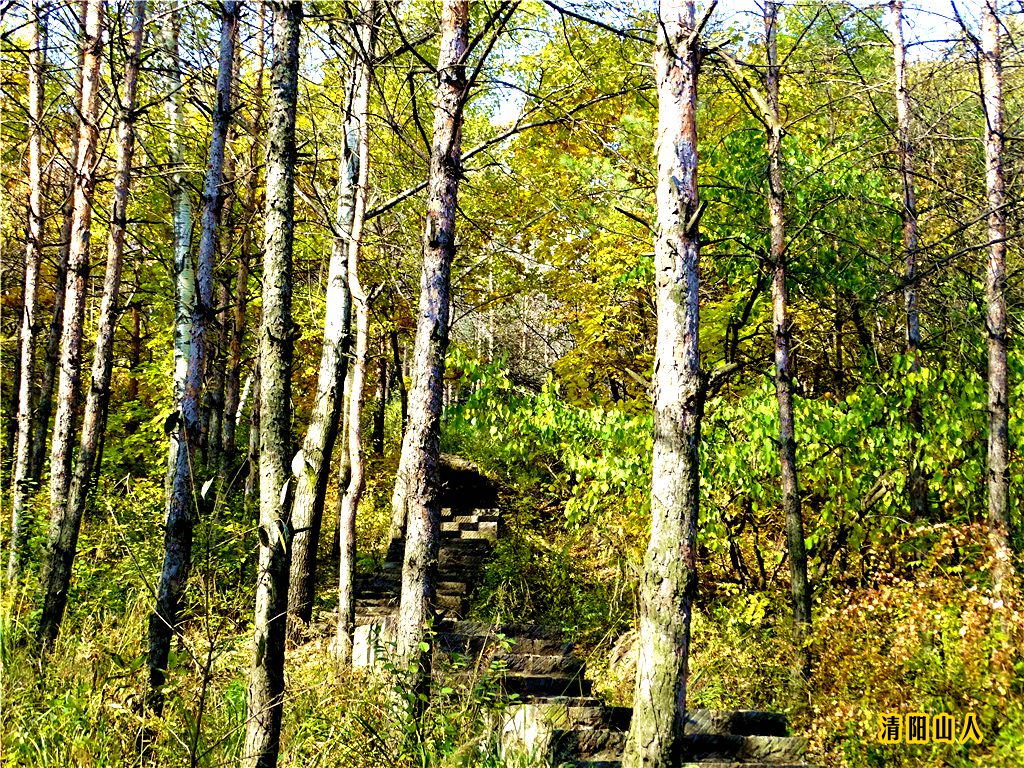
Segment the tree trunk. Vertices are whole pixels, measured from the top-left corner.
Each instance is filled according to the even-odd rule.
[[[390,340],[393,357],[393,385],[397,385],[399,391],[401,424],[401,433],[404,434],[408,419],[408,395],[405,382],[404,367],[399,346],[398,333],[397,329],[390,332]]]
[[[71,445],[80,379],[81,344],[85,310],[85,297],[89,263],[89,242],[95,174],[95,159],[98,134],[98,104],[104,8],[101,0],[88,0],[85,7],[81,89],[81,116],[77,141],[73,207],[61,347],[57,407],[51,451],[51,475],[50,482],[51,514],[50,529],[39,582],[41,609],[39,640],[44,647],[51,646],[56,638],[65,607],[76,533],[70,532],[64,515],[68,489],[71,458]]]
[[[85,13],[82,68],[80,121],[77,142],[67,282],[64,301],[64,320],[61,336],[57,390],[57,403],[50,457],[50,492],[52,513],[56,513],[64,507],[69,486],[72,454],[71,448],[81,375],[80,364],[89,263],[89,248],[98,136],[100,73],[102,50],[103,4],[97,0],[88,0]]]
[[[316,398],[303,447],[305,470],[298,483],[293,519],[295,534],[292,553],[289,604],[290,613],[305,624],[310,621],[314,592],[319,540],[332,453],[337,436],[350,350],[352,295],[350,260],[361,236],[365,206],[366,158],[363,149],[369,90],[370,64],[363,56],[373,56],[364,46],[372,45],[374,20],[367,13],[374,13],[372,9],[361,8],[358,43],[353,54],[352,76],[345,105],[344,138],[340,162],[335,238],[332,247],[327,288],[324,336]]]
[[[651,499],[651,534],[641,586],[639,645],[633,712],[623,760],[624,768],[667,767],[679,759],[685,714],[692,605],[696,591],[696,537],[699,502],[699,472],[698,457],[703,399],[703,386],[699,357],[699,264],[696,112],[699,44],[695,30],[695,0],[662,0],[655,59],[659,106],[656,152],[658,167],[656,195],[658,220],[654,254],[658,321],[654,375],[654,440]]]
[[[910,132],[911,112],[907,81],[903,27],[903,0],[891,0],[890,4],[894,57],[898,138],[898,155],[903,195],[901,211],[904,253],[904,298],[906,330],[906,352],[910,365],[909,370],[916,373],[921,367],[920,355],[921,337],[917,299],[917,251],[918,247],[917,214],[913,169],[913,145]],[[928,518],[928,480],[922,465],[922,450],[923,418],[920,395],[915,391],[908,410],[908,421],[914,433],[910,447],[910,468],[907,485],[910,510],[914,519],[923,520]]]
[[[191,332],[184,390],[178,404],[179,418],[175,427],[178,445],[167,507],[163,563],[155,607],[150,617],[148,659],[150,686],[147,700],[154,713],[160,714],[163,706],[161,687],[164,682],[171,642],[191,564],[193,526],[200,484],[195,475],[195,449],[201,433],[201,403],[206,346],[207,328],[212,318],[213,268],[218,226],[218,201],[222,186],[225,148],[231,113],[231,87],[235,42],[241,6],[236,0],[227,0],[222,5],[216,106],[214,111],[207,172],[203,187],[200,239],[198,254],[197,300],[193,305],[193,314],[188,323]]]
[[[59,253],[54,288],[54,303],[45,353],[38,406],[36,415],[30,464],[30,477],[37,485],[40,481],[46,457],[46,446],[53,401],[54,388],[57,381],[61,334],[63,323],[68,264],[74,208],[76,183],[75,168],[69,168],[68,192],[63,211],[63,221]],[[80,118],[75,130],[76,136],[80,131],[82,82],[85,48],[79,50],[78,72],[76,83],[78,89],[75,95],[75,112]],[[81,4],[80,25],[85,29],[87,4]]]
[[[410,397],[410,420],[404,439],[393,499],[394,517],[405,517],[407,528],[397,640],[398,662],[413,669],[422,684],[428,676],[429,653],[421,652],[425,626],[433,608],[439,534],[439,432],[442,403],[445,356],[448,341],[450,273],[455,251],[455,222],[461,158],[462,119],[468,88],[464,60],[468,46],[469,0],[444,0],[441,15],[441,36],[437,69],[438,82],[428,182],[428,196],[418,317]]]
[[[998,595],[1003,592],[1013,575],[1012,546],[1009,503],[1009,455],[1006,290],[1006,215],[1004,195],[1005,186],[1002,160],[1003,140],[1003,91],[1000,40],[1000,20],[997,15],[996,0],[984,0],[983,12],[981,60],[984,110],[986,118],[985,152],[988,207],[988,255],[986,277],[989,430],[987,464],[989,508],[989,538],[994,551],[993,586]]]
[[[236,276],[231,333],[226,370],[225,395],[225,409],[222,431],[222,450],[221,485],[225,483],[237,453],[236,438],[240,393],[243,342],[245,333],[249,275],[252,255],[252,233],[261,203],[259,188],[259,137],[262,131],[263,114],[264,6],[259,2],[257,65],[254,94],[253,132],[250,150],[246,197],[250,214],[241,234],[239,259]]]
[[[103,294],[92,365],[91,384],[86,400],[79,451],[65,507],[54,511],[54,532],[59,532],[59,543],[54,549],[62,554],[61,564],[50,571],[53,582],[47,586],[48,593],[56,595],[56,602],[50,607],[56,624],[50,632],[55,636],[62,618],[83,514],[102,446],[107,416],[113,360],[113,346],[118,317],[118,303],[127,215],[126,209],[130,187],[134,146],[135,103],[145,19],[144,1],[137,0],[134,10],[130,54],[126,63],[122,113],[119,120],[117,135],[117,155]]]
[[[126,401],[131,402],[138,400],[139,390],[139,367],[141,363],[142,335],[141,313],[138,300],[131,303],[131,332],[129,340],[129,369],[130,375],[126,395]],[[137,429],[137,420],[133,418],[131,432]],[[138,276],[136,272],[136,289],[138,286]]]
[[[386,410],[389,392],[388,387],[388,365],[386,343],[386,338],[382,335],[380,341],[378,363],[378,373],[376,409],[374,413],[373,428],[371,438],[372,449],[377,456],[383,455],[384,446]]]
[[[246,480],[244,490],[244,506],[246,513],[246,521],[256,520],[259,516],[252,514],[255,500],[259,493],[259,477],[258,466],[259,456],[261,377],[258,360],[252,376],[253,386],[246,457],[247,469]]]
[[[158,39],[159,63],[168,95],[165,106],[168,125],[168,158],[170,167],[169,190],[172,205],[173,267],[175,282],[175,319],[173,333],[174,356],[173,401],[179,407],[184,395],[195,301],[196,275],[190,251],[191,241],[192,217],[188,186],[185,176],[185,161],[182,133],[184,122],[184,94],[178,42],[178,33],[180,5],[178,0],[170,0],[162,18]],[[168,469],[165,485],[168,515],[173,494],[172,485],[177,470],[180,430],[174,427],[169,440]],[[179,409],[177,421],[182,420]]]
[[[362,0],[360,7],[360,22],[357,28],[358,58],[354,71],[354,92],[349,143],[353,143],[357,162],[353,221],[348,244],[347,276],[350,299],[354,306],[356,317],[354,362],[349,390],[347,430],[350,477],[339,508],[339,616],[337,628],[337,647],[340,663],[351,664],[355,622],[355,528],[356,516],[365,481],[362,447],[361,417],[367,356],[368,326],[369,321],[367,299],[358,278],[358,266],[366,205],[369,155],[368,117],[371,71],[376,39],[377,0]]]
[[[14,462],[11,539],[7,573],[9,584],[20,576],[22,551],[27,533],[24,517],[27,503],[35,484],[30,475],[30,453],[33,422],[32,401],[32,385],[35,363],[36,323],[36,306],[42,243],[42,138],[41,121],[43,113],[46,21],[48,10],[47,1],[31,0],[29,23],[32,35],[28,51],[29,131],[28,144],[29,186],[28,217],[19,364],[17,432]]]
[[[773,269],[772,289],[773,305],[773,333],[775,360],[775,382],[779,413],[779,451],[782,496],[791,576],[791,604],[793,616],[793,633],[796,650],[793,673],[794,694],[799,694],[809,673],[809,657],[804,647],[804,640],[809,629],[811,597],[807,573],[807,560],[797,468],[790,355],[790,329],[788,320],[784,196],[781,143],[783,134],[779,106],[779,70],[776,39],[779,2],[766,2],[765,9],[766,44],[767,48],[766,95],[769,112],[766,116],[769,163],[769,212],[771,237],[770,252]]]
[[[266,202],[264,248],[263,312],[260,340],[261,389],[260,398],[260,549],[254,623],[254,656],[249,678],[246,741],[241,764],[246,768],[273,768],[277,763],[284,692],[284,671],[290,542],[290,519],[293,485],[289,467],[292,357],[295,332],[291,314],[292,266],[294,214],[295,131],[300,31],[302,15],[302,3],[274,1],[270,5],[273,10],[273,61],[271,73],[266,174]]]

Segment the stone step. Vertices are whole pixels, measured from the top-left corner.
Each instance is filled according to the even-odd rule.
[[[397,610],[399,604],[363,603],[357,600],[356,605],[356,613],[370,615],[389,615]]]
[[[692,734],[685,737],[682,759],[685,763],[707,768],[711,765],[727,766],[738,765],[801,765],[806,755],[807,739],[802,737],[745,736],[714,734]],[[594,729],[554,730],[556,754],[562,760],[592,757],[599,751],[621,751],[625,744],[626,732]],[[617,734],[622,740],[617,747],[612,736],[592,736],[587,734]],[[580,747],[578,752],[572,752],[574,733],[578,735]]]
[[[754,710],[721,710],[695,709],[687,712],[686,732],[696,734],[714,734],[748,736],[772,736],[783,737],[789,735],[789,725],[786,715],[779,713]]]
[[[556,764],[571,759],[585,759],[602,755],[620,755],[625,745],[626,732],[603,729],[573,729],[571,730],[554,730],[552,741],[552,753]]]
[[[553,728],[565,730],[574,729],[604,729],[623,732],[628,730],[631,708],[606,706],[601,699],[577,699],[562,697],[554,697],[547,699],[539,697],[528,697],[521,706],[536,708],[532,718],[539,718]],[[529,713],[524,713],[524,717],[529,717]]]
[[[465,656],[478,657],[485,654],[495,655],[499,653],[559,656],[571,654],[572,644],[564,641],[559,637],[532,636],[510,632],[502,632],[506,639],[502,642],[493,633],[466,631],[453,631],[451,623],[439,625],[437,638],[439,650],[446,653],[457,653]],[[469,622],[457,622],[455,626],[467,624]]]
[[[392,607],[396,607],[399,603],[397,596],[369,597],[362,595],[356,599],[357,610],[364,608],[381,606]]]
[[[451,552],[461,552],[477,554],[489,554],[492,546],[489,541],[476,539],[452,539],[443,542],[440,546],[440,553]]]
[[[455,594],[464,595],[468,593],[468,584],[464,581],[460,580],[448,581],[441,581],[439,580],[436,585],[438,594]]]
[[[503,676],[502,685],[507,693],[522,696],[553,695],[584,696],[590,696],[592,689],[592,681],[578,677],[550,675],[536,675],[521,673],[510,673]]]
[[[753,736],[714,734],[690,734],[685,737],[683,758],[692,761],[705,762],[710,760],[727,761],[778,763],[801,763],[806,755],[807,739],[803,737]]]
[[[493,658],[505,661],[507,671],[540,675],[549,675],[553,674],[577,677],[583,676],[585,664],[581,658],[570,655],[512,653],[497,652]]]
[[[561,641],[563,636],[559,628],[538,625],[510,623],[496,624],[474,621],[458,621],[441,625],[438,629],[443,632],[470,636],[495,636],[499,634],[509,638],[524,639],[544,639],[556,641]]]
[[[461,595],[455,594],[439,594],[435,594],[435,605],[439,610],[460,612],[463,607],[464,599]]]

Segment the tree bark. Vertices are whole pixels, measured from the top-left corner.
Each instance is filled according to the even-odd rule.
[[[98,104],[104,10],[102,0],[88,0],[85,6],[81,88],[81,106],[75,165],[75,179],[68,265],[68,280],[65,294],[57,404],[51,450],[51,469],[50,486],[51,512],[50,529],[39,582],[41,608],[39,640],[44,647],[51,647],[57,636],[66,603],[75,535],[70,532],[64,515],[71,462],[71,445],[80,379],[81,342],[84,321],[86,285],[89,266],[89,243],[95,175],[95,160],[98,135]]]
[[[216,104],[214,112],[207,171],[203,186],[200,240],[197,258],[197,296],[188,325],[190,329],[185,385],[178,404],[179,418],[175,427],[178,441],[167,509],[163,562],[155,607],[149,619],[149,706],[158,715],[162,712],[163,698],[161,690],[165,677],[172,636],[178,619],[178,611],[190,570],[193,529],[200,483],[196,480],[195,451],[201,432],[201,404],[206,347],[207,328],[212,318],[213,266],[217,240],[219,197],[222,185],[225,148],[231,113],[231,86],[235,43],[241,5],[235,0],[225,0],[221,7],[219,60]]]
[[[988,404],[989,426],[987,467],[989,539],[994,551],[993,586],[997,594],[1002,594],[1013,575],[1012,545],[1009,503],[1009,463],[1008,396],[1006,293],[1006,237],[1005,184],[1002,160],[1003,144],[1003,91],[999,20],[996,0],[983,0],[981,61],[984,111],[986,119],[985,148],[988,209],[988,252],[986,278],[988,369]]]
[[[245,768],[272,768],[277,763],[284,692],[284,671],[290,542],[290,514],[294,482],[289,475],[292,358],[295,333],[291,312],[294,211],[295,133],[300,30],[302,15],[302,3],[273,1],[270,6],[273,10],[273,61],[271,73],[266,174],[266,202],[264,248],[263,312],[260,340],[261,389],[260,398],[260,548],[254,624],[254,656],[249,678],[246,738],[242,764]]]
[[[449,320],[450,271],[455,252],[455,223],[461,154],[463,109],[468,92],[465,62],[469,29],[469,0],[444,0],[441,15],[441,36],[437,69],[438,83],[428,181],[428,197],[418,317],[410,397],[410,420],[404,438],[393,501],[395,517],[404,508],[407,527],[397,639],[398,662],[414,670],[417,687],[427,680],[429,655],[421,650],[426,623],[433,609],[439,535],[439,432]]]
[[[136,0],[132,24],[131,47],[125,70],[123,106],[117,129],[117,154],[104,286],[92,366],[91,384],[86,400],[79,451],[65,507],[60,510],[60,518],[54,530],[59,531],[59,545],[54,548],[63,555],[63,563],[51,571],[52,577],[64,580],[48,587],[57,597],[57,603],[52,607],[58,627],[63,614],[80,527],[95,467],[99,462],[107,416],[113,360],[113,346],[118,317],[118,304],[127,216],[127,205],[130,186],[134,148],[135,103],[144,29],[145,9],[143,0]]]
[[[408,395],[405,382],[404,368],[400,350],[397,329],[390,332],[390,342],[393,355],[394,377],[393,384],[397,385],[399,392],[400,401],[401,431],[403,435],[408,421]]]
[[[32,382],[34,377],[36,333],[36,308],[42,247],[42,136],[41,123],[43,112],[45,60],[45,29],[48,6],[46,0],[31,0],[29,21],[31,36],[28,53],[29,128],[28,145],[28,172],[29,190],[25,272],[23,287],[23,304],[21,321],[16,444],[15,448],[11,538],[6,580],[11,583],[20,576],[22,551],[27,531],[24,518],[28,499],[35,486],[30,474],[30,453],[33,422],[32,401]]]
[[[388,387],[388,367],[386,339],[382,334],[380,341],[378,362],[378,372],[376,408],[374,415],[371,441],[373,452],[379,456],[383,454],[384,446],[386,410],[389,392]]]
[[[173,388],[173,401],[178,407],[184,395],[191,335],[191,325],[195,307],[196,274],[190,251],[191,241],[192,215],[188,186],[185,176],[185,159],[182,133],[184,125],[184,95],[178,40],[180,0],[169,0],[159,31],[159,63],[168,97],[165,105],[168,127],[169,192],[172,206],[173,264],[175,284],[175,319],[173,331],[174,359]],[[173,481],[176,472],[180,430],[174,428],[169,442],[168,469],[165,485],[167,502],[167,515],[169,515]],[[182,420],[179,409],[177,421]]]
[[[259,189],[259,137],[262,133],[263,115],[263,102],[264,20],[265,6],[260,2],[258,23],[257,66],[254,91],[253,132],[250,150],[246,197],[250,212],[248,225],[243,227],[241,236],[239,260],[236,273],[231,335],[229,344],[225,388],[225,410],[222,430],[221,481],[223,486],[237,453],[236,438],[240,392],[243,344],[245,335],[249,274],[253,248],[251,235],[262,202]]]
[[[376,4],[366,9],[364,0],[360,12],[352,70],[345,107],[344,138],[340,162],[335,236],[329,266],[324,334],[316,398],[303,446],[305,470],[299,481],[293,513],[294,532],[290,580],[289,613],[304,623],[309,623],[313,603],[319,540],[332,454],[337,437],[350,350],[352,296],[351,261],[361,235],[365,210],[365,186],[368,156],[363,151],[369,91],[370,64],[365,57],[372,56],[374,18],[370,17]]]
[[[904,253],[904,295],[906,344],[905,349],[909,362],[909,369],[913,372],[920,370],[921,337],[917,295],[917,257],[918,245],[917,212],[913,168],[914,147],[911,137],[911,109],[907,85],[906,54],[903,31],[903,0],[891,0],[890,5],[893,44],[898,140],[898,157],[902,188],[901,212]],[[910,510],[914,520],[928,519],[928,479],[922,466],[923,416],[920,395],[915,391],[908,410],[908,420],[914,434],[910,447],[910,464],[907,485]]]
[[[696,591],[696,537],[699,502],[699,440],[704,391],[699,356],[699,264],[696,112],[699,49],[694,0],[662,0],[660,7],[655,62],[659,109],[656,148],[658,170],[656,194],[658,217],[655,245],[655,280],[658,318],[654,378],[654,440],[651,499],[651,531],[641,586],[639,646],[633,713],[623,759],[624,768],[666,768],[678,761],[684,729],[692,605]]]
[[[102,34],[104,7],[98,0],[88,0],[85,13],[82,68],[80,121],[76,147],[75,177],[68,263],[68,275],[64,303],[64,320],[61,336],[56,410],[50,456],[50,486],[51,508],[55,512],[64,506],[70,481],[71,445],[81,376],[80,365],[89,261],[89,248],[98,136],[100,73],[102,57]]]
[[[792,393],[792,372],[790,362],[790,330],[787,301],[787,260],[785,234],[785,197],[781,149],[783,133],[779,105],[779,69],[776,39],[779,3],[769,0],[765,5],[765,21],[767,56],[766,95],[769,112],[766,116],[767,131],[769,183],[770,252],[772,264],[773,332],[775,363],[775,383],[779,414],[779,451],[782,499],[785,520],[791,579],[791,602],[795,651],[793,678],[794,695],[798,695],[810,671],[809,655],[803,646],[810,624],[811,593],[807,573],[807,559],[800,492],[797,474],[796,447]]]
[[[30,464],[30,476],[37,485],[40,481],[46,457],[47,438],[52,411],[54,390],[57,381],[61,334],[63,323],[68,264],[74,208],[76,183],[75,170],[73,166],[69,171],[68,193],[63,210],[63,222],[54,288],[54,303],[45,353]],[[85,50],[84,46],[79,50],[78,71],[76,81],[75,112],[79,117],[75,130],[76,135],[81,131],[82,84]],[[81,3],[80,26],[85,29],[87,4]]]
[[[369,155],[368,116],[370,85],[376,34],[377,0],[362,0],[357,35],[358,57],[354,71],[354,92],[351,130],[357,162],[354,196],[354,213],[347,248],[347,276],[350,298],[356,313],[355,353],[349,390],[347,430],[350,477],[339,508],[340,549],[339,566],[339,608],[336,645],[340,663],[351,664],[355,622],[355,529],[356,515],[366,479],[362,453],[361,417],[367,356],[368,318],[367,298],[359,281],[358,266],[366,205]]]

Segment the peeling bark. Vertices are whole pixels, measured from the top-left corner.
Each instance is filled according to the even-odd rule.
[[[409,406],[409,423],[404,438],[393,500],[393,517],[405,517],[407,529],[396,649],[400,663],[415,670],[420,682],[426,679],[429,657],[419,649],[433,606],[439,537],[439,429],[442,404],[445,355],[448,343],[451,265],[455,252],[455,223],[461,155],[463,109],[468,91],[465,62],[469,29],[469,0],[445,0],[442,8],[437,91],[429,172],[426,226],[423,236],[423,264]]]
[[[639,645],[633,712],[623,758],[623,768],[666,768],[677,763],[682,743],[685,715],[692,606],[696,591],[696,538],[699,503],[699,441],[704,392],[699,355],[699,264],[696,112],[699,44],[695,30],[695,4],[693,0],[662,0],[659,11],[658,36],[654,54],[658,94],[657,163],[657,223],[655,245],[655,281],[657,304],[657,333],[654,375],[654,439],[651,498],[651,532],[641,583]]]

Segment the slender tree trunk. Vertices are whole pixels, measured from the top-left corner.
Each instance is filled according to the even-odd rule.
[[[903,0],[891,0],[890,5],[894,58],[898,137],[898,154],[903,196],[901,208],[904,254],[904,297],[906,329],[906,351],[912,373],[921,369],[920,357],[921,337],[917,296],[917,253],[918,247],[917,214],[913,168],[913,145],[911,137],[911,115],[907,79],[903,25]],[[907,486],[910,509],[913,519],[923,520],[928,518],[928,480],[922,465],[923,416],[920,395],[915,391],[908,410],[908,420],[914,433],[910,447],[910,468]]]
[[[244,489],[244,505],[247,521],[252,521],[258,519],[258,515],[253,513],[256,499],[259,493],[259,473],[258,469],[259,455],[260,420],[260,401],[261,397],[260,388],[261,378],[258,361],[253,374],[252,394],[246,455],[247,471]]]
[[[803,643],[810,625],[811,592],[807,574],[807,561],[799,484],[797,475],[795,430],[792,397],[792,373],[790,361],[790,328],[788,319],[784,195],[781,146],[783,133],[779,107],[779,71],[776,37],[779,3],[770,1],[765,4],[765,18],[767,57],[766,83],[769,169],[769,212],[771,239],[770,250],[773,267],[772,291],[773,303],[773,333],[775,356],[775,382],[779,413],[779,452],[782,494],[791,577],[791,604],[793,615],[793,630],[796,653],[793,675],[794,693],[800,692],[809,673],[809,657]]]
[[[366,205],[369,155],[368,114],[372,62],[375,48],[377,0],[362,0],[360,7],[360,22],[357,34],[359,57],[355,69],[355,82],[352,115],[355,150],[358,171],[355,186],[353,223],[348,244],[347,278],[356,316],[355,350],[348,402],[347,430],[350,477],[339,508],[340,550],[339,565],[339,616],[337,630],[337,647],[341,664],[351,664],[355,621],[354,587],[355,569],[355,530],[356,516],[365,481],[361,423],[364,382],[366,369],[369,316],[367,299],[358,278],[358,266]]]
[[[351,476],[351,460],[347,438],[340,442],[338,453],[337,511],[335,533],[332,543],[331,557],[333,563],[340,563],[340,551],[343,546],[351,546],[354,554],[355,541],[349,542],[344,541],[342,507],[345,493],[348,487]],[[342,396],[342,403],[339,432],[343,436],[348,436],[348,415],[350,411],[349,405],[351,385],[351,377],[346,377],[344,389]],[[354,624],[354,596],[344,595],[344,589],[352,589],[355,585],[347,585],[344,580],[339,580],[339,603],[344,605],[353,604],[351,620]],[[339,616],[345,616],[343,611]]]
[[[388,387],[388,366],[386,342],[386,338],[382,335],[380,339],[378,362],[378,373],[376,408],[374,416],[371,440],[372,448],[375,454],[379,456],[383,454],[385,434],[385,428],[386,410],[389,392]]]
[[[82,68],[81,117],[77,142],[74,195],[63,328],[62,332],[57,407],[51,451],[51,475],[50,482],[51,514],[50,529],[39,582],[41,609],[39,640],[44,647],[51,647],[57,636],[65,607],[76,536],[69,531],[65,515],[71,458],[71,445],[80,379],[81,343],[85,309],[85,297],[89,263],[89,242],[95,174],[95,159],[98,134],[98,104],[104,8],[101,0],[88,0],[85,10]]]
[[[362,453],[362,405],[367,353],[368,315],[367,303],[355,273],[358,247],[353,245],[349,270],[356,315],[356,339],[354,364],[352,372],[346,424],[348,435],[349,478],[339,509],[340,548],[339,569],[339,620],[337,630],[339,660],[344,664],[351,664],[355,624],[355,597],[356,515],[365,483],[365,471]]]
[[[295,535],[293,545],[290,582],[289,611],[305,624],[310,620],[314,593],[318,549],[331,457],[337,436],[350,350],[352,292],[350,259],[361,235],[365,205],[366,158],[362,150],[369,90],[369,65],[360,49],[372,40],[372,19],[367,17],[359,21],[360,30],[370,28],[370,37],[360,34],[353,58],[352,74],[345,106],[344,135],[340,164],[336,224],[337,234],[333,243],[329,268],[324,335],[316,399],[303,446],[305,473],[298,483],[293,519]],[[368,10],[361,7],[360,15]]]
[[[20,410],[21,370],[20,360],[12,365],[10,395],[6,411],[5,427],[3,444],[0,448],[0,491],[6,490],[11,480],[14,469],[14,456],[17,450],[16,446],[19,423],[18,415]],[[15,343],[14,348],[20,352],[22,345],[22,327],[24,323],[24,289],[17,303],[19,307],[19,316],[16,324]]]
[[[214,111],[207,172],[204,183],[198,263],[197,298],[188,324],[191,332],[184,390],[179,401],[179,417],[176,427],[178,442],[165,527],[163,563],[155,607],[150,617],[148,658],[150,685],[147,702],[156,714],[162,713],[163,700],[161,688],[164,682],[172,637],[190,568],[193,528],[200,483],[196,481],[194,469],[195,450],[201,431],[201,404],[207,329],[212,317],[213,268],[218,226],[218,200],[221,190],[226,140],[231,114],[231,86],[235,43],[241,5],[235,0],[226,0],[222,5],[216,106]]]
[[[658,322],[654,376],[654,440],[651,499],[651,532],[641,589],[638,663],[632,717],[623,759],[624,768],[661,768],[676,764],[682,743],[685,714],[692,605],[696,591],[696,537],[699,502],[699,443],[704,394],[699,357],[699,267],[696,111],[699,41],[695,29],[695,0],[661,0],[655,58],[659,106],[656,152],[658,167],[656,195],[658,218],[655,246],[655,277]]]
[[[184,122],[184,95],[178,41],[180,0],[169,0],[161,22],[158,47],[160,55],[159,64],[168,96],[165,105],[168,128],[168,156],[170,168],[169,187],[172,208],[173,266],[175,281],[175,319],[173,331],[174,359],[173,388],[174,403],[179,406],[184,395],[188,363],[192,321],[195,306],[196,274],[190,251],[191,241],[192,217],[188,186],[185,176],[185,158],[182,137]],[[174,428],[169,443],[168,468],[165,487],[169,515],[173,480],[176,472],[181,430]],[[179,409],[177,422],[182,421]]]
[[[139,367],[141,363],[142,331],[141,314],[138,300],[131,303],[131,332],[129,342],[129,366],[130,376],[126,396],[126,401],[131,402],[138,400],[139,392]],[[137,421],[132,419],[133,426],[132,431],[137,427]],[[136,287],[138,287],[138,278],[136,274]]]
[[[263,311],[260,340],[261,391],[260,396],[260,551],[256,593],[253,664],[249,676],[246,740],[241,764],[246,768],[273,768],[277,763],[284,692],[284,672],[290,541],[290,514],[294,486],[289,467],[291,400],[291,371],[295,329],[291,314],[292,264],[294,213],[295,131],[300,31],[302,15],[302,3],[272,1],[273,12],[273,61],[271,73],[266,174],[266,204],[264,250]]]
[[[36,415],[30,464],[30,477],[36,484],[40,482],[46,457],[46,444],[52,410],[54,390],[57,381],[61,334],[64,323],[64,308],[75,199],[76,182],[75,167],[69,169],[68,194],[64,205],[60,247],[54,286],[54,303],[45,353],[38,406]],[[80,123],[76,125],[75,134],[80,133],[85,49],[84,45],[79,51],[78,72],[76,83],[78,89],[75,95],[75,111]],[[85,30],[87,5],[81,4],[80,27]]]
[[[30,457],[32,426],[32,382],[34,377],[36,333],[36,306],[42,243],[42,137],[41,122],[43,111],[46,22],[49,7],[45,1],[31,0],[29,22],[32,36],[28,53],[29,127],[29,191],[26,254],[20,346],[16,448],[15,446],[11,539],[7,573],[9,584],[20,576],[22,551],[27,531],[24,518],[28,499],[35,486],[30,475]]]
[[[103,4],[97,0],[87,0],[84,30],[81,103],[81,117],[77,142],[73,209],[68,262],[68,275],[64,303],[64,322],[61,335],[57,400],[50,460],[50,494],[52,511],[61,510],[64,506],[70,481],[71,447],[81,374],[80,363],[89,263],[89,247],[98,135],[100,72],[102,53]]]
[[[469,0],[445,0],[442,8],[437,93],[428,183],[427,221],[423,238],[423,262],[410,400],[410,420],[404,439],[393,501],[394,514],[397,518],[404,507],[407,529],[396,651],[401,663],[418,671],[420,685],[426,681],[429,655],[421,651],[427,621],[433,609],[439,535],[439,432],[449,319],[450,270],[455,251],[455,222],[460,169],[463,109],[468,92],[465,65],[469,28]]]
[[[263,108],[264,15],[266,6],[260,2],[259,7],[256,81],[254,90],[253,133],[250,149],[246,196],[249,207],[248,225],[242,228],[239,259],[236,277],[231,334],[228,353],[225,388],[225,409],[222,433],[222,450],[221,485],[225,482],[237,452],[236,437],[240,392],[243,344],[245,335],[249,277],[252,254],[252,234],[261,202],[259,187],[259,137],[262,132]]]
[[[143,0],[136,0],[133,16],[130,53],[126,65],[122,111],[117,128],[117,155],[103,294],[92,365],[91,384],[86,400],[79,451],[66,504],[55,527],[60,537],[57,548],[63,555],[62,566],[51,571],[52,577],[64,579],[61,583],[48,587],[57,597],[57,603],[52,608],[58,626],[63,613],[80,526],[95,468],[99,462],[107,416],[113,360],[113,346],[118,317],[118,304],[127,216],[126,210],[131,180],[134,143],[135,102],[144,29],[145,9]]]
[[[987,463],[989,514],[989,538],[994,550],[993,585],[996,593],[1002,593],[1013,576],[1012,544],[1009,503],[1009,462],[1008,397],[1006,293],[1006,236],[1005,185],[1002,161],[1003,141],[1003,90],[999,19],[996,0],[983,0],[983,11],[981,60],[984,110],[986,118],[985,152],[988,207],[988,255],[986,277],[989,430]]]
[[[405,382],[404,367],[399,346],[398,335],[398,330],[393,330],[390,334],[390,342],[393,355],[394,376],[393,385],[397,385],[399,391],[400,405],[401,431],[403,435],[408,421],[408,395]]]

